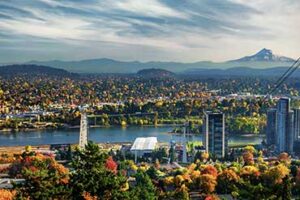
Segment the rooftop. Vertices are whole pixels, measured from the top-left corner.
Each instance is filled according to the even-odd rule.
[[[224,113],[220,111],[205,111],[204,113],[207,115],[223,115]]]
[[[139,137],[135,139],[134,143],[131,148],[131,151],[142,150],[154,150],[156,147],[156,145],[158,141],[157,142],[157,137]]]

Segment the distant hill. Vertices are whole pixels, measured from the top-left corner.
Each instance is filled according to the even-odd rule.
[[[30,75],[30,76],[34,75],[38,75],[57,76],[73,76],[77,74],[71,73],[63,69],[59,69],[51,67],[44,66],[32,65],[21,64],[19,65],[12,65],[0,66],[0,76],[6,76],[25,75]]]
[[[111,59],[103,58],[98,59],[94,59],[77,61],[61,61],[57,60],[51,61],[31,61],[26,64],[32,64],[50,66],[65,69],[72,72],[81,73],[136,73],[141,70],[145,69],[158,68],[168,70],[176,73],[181,72],[186,69],[202,67],[206,68],[215,67],[215,63],[205,61],[201,62],[191,63],[169,62],[156,62],[152,61],[150,62],[128,61],[119,61]]]
[[[260,76],[271,77],[276,77],[280,76],[286,72],[287,68],[288,67],[278,67],[262,69],[258,69],[246,67],[234,67],[236,68],[222,69],[194,69],[186,70],[186,71],[181,74],[183,74],[191,76],[198,76],[215,77],[219,76],[220,77],[228,77],[237,76],[241,77],[250,76],[255,76],[262,77]],[[300,70],[296,70],[291,77],[300,77]]]
[[[161,77],[159,78],[170,77],[175,77],[175,73],[171,72],[167,70],[154,68],[150,68],[152,69],[144,69],[137,72],[137,75],[144,77],[150,78]]]
[[[176,73],[182,73],[188,70],[201,69],[226,69],[240,67],[247,67],[259,69],[265,68],[284,67],[289,67],[294,60],[290,58],[283,56],[279,56],[275,54],[270,50],[264,48],[255,54],[250,56],[246,56],[242,58],[225,62],[218,63],[209,61],[203,61],[191,63],[171,62],[153,62],[125,61],[121,61],[110,59],[105,58],[84,60],[76,61],[62,61],[58,60],[48,61],[31,61],[25,64],[31,64],[49,66],[63,69],[67,70],[71,72],[82,73],[136,73],[141,70],[146,69],[157,68],[167,70]]]

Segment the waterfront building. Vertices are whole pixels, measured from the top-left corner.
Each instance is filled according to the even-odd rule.
[[[208,111],[204,113],[203,128],[204,132],[203,141],[204,149],[205,147],[206,152],[214,154],[217,158],[223,158],[225,155],[227,151],[228,141],[227,136],[225,133],[225,117],[224,113],[218,112],[210,112]]]
[[[267,111],[267,126],[266,130],[267,142],[268,145],[275,145],[276,141],[276,118],[277,110],[273,108]]]
[[[157,137],[140,137],[136,138],[130,150],[135,156],[135,162],[137,162],[137,157],[141,157],[146,155],[150,155],[157,147],[158,141],[157,142]]]
[[[286,152],[291,153],[293,152],[294,134],[294,113],[290,108],[290,99],[288,98],[280,98],[277,104],[276,125],[276,148],[278,152]]]

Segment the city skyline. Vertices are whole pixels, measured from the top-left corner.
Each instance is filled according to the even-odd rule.
[[[72,1],[66,0],[62,1],[40,0],[38,1],[12,1],[0,3],[0,45],[0,57],[1,63],[10,62],[23,62],[31,60],[51,60],[55,59],[68,60],[74,60],[106,57],[119,60],[160,61],[168,61],[191,62],[206,60],[220,62],[252,54],[258,50],[264,48],[272,49],[276,53],[294,58],[298,57],[297,46],[300,42],[298,36],[300,32],[296,25],[300,15],[297,11],[300,6],[299,2],[292,0],[285,1],[273,0],[248,2],[240,0],[221,1],[217,0],[209,1],[194,1],[184,2],[180,1],[144,0],[140,1],[126,0],[120,0],[112,2],[92,0],[86,1]]]

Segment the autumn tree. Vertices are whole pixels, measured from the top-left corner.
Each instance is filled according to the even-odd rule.
[[[227,194],[237,190],[239,181],[240,181],[240,177],[234,171],[230,169],[226,169],[220,173],[217,178],[217,190],[220,194],[221,193]]]
[[[217,169],[213,166],[211,165],[207,165],[201,170],[201,174],[209,174],[213,176],[215,179],[217,177],[218,173]]]
[[[209,194],[214,192],[215,191],[216,183],[217,185],[216,177],[212,176],[214,175],[208,174],[202,174],[204,175],[200,175],[199,180],[200,180],[199,183],[199,187],[200,191],[204,193],[205,194]]]
[[[55,161],[53,157],[47,156],[40,154],[33,155],[29,154],[23,154],[23,156],[12,164],[9,174],[13,177],[17,177],[25,179],[24,184],[16,185],[17,196],[24,198],[37,199],[69,199],[69,189],[68,185],[69,181],[69,171],[63,165],[59,164]]]
[[[247,151],[243,153],[243,159],[245,163],[245,165],[253,165],[254,163],[254,158],[253,153],[249,152],[251,151]]]
[[[205,162],[206,161],[209,159],[209,154],[206,152],[202,152],[201,155],[201,161]]]
[[[280,184],[282,183],[284,178],[289,175],[289,169],[283,164],[278,164],[278,165],[270,167],[265,173],[266,180],[268,180],[268,183],[271,185]]]
[[[278,156],[278,160],[283,163],[288,164],[290,164],[291,160],[289,155],[287,154],[289,153],[284,152],[282,154],[281,152]]]
[[[16,195],[16,191],[13,190],[13,191],[5,189],[0,189],[0,200],[11,200],[15,199]]]
[[[105,168],[110,171],[116,174],[117,173],[117,169],[118,165],[117,164],[110,155],[106,160],[105,163]]]

